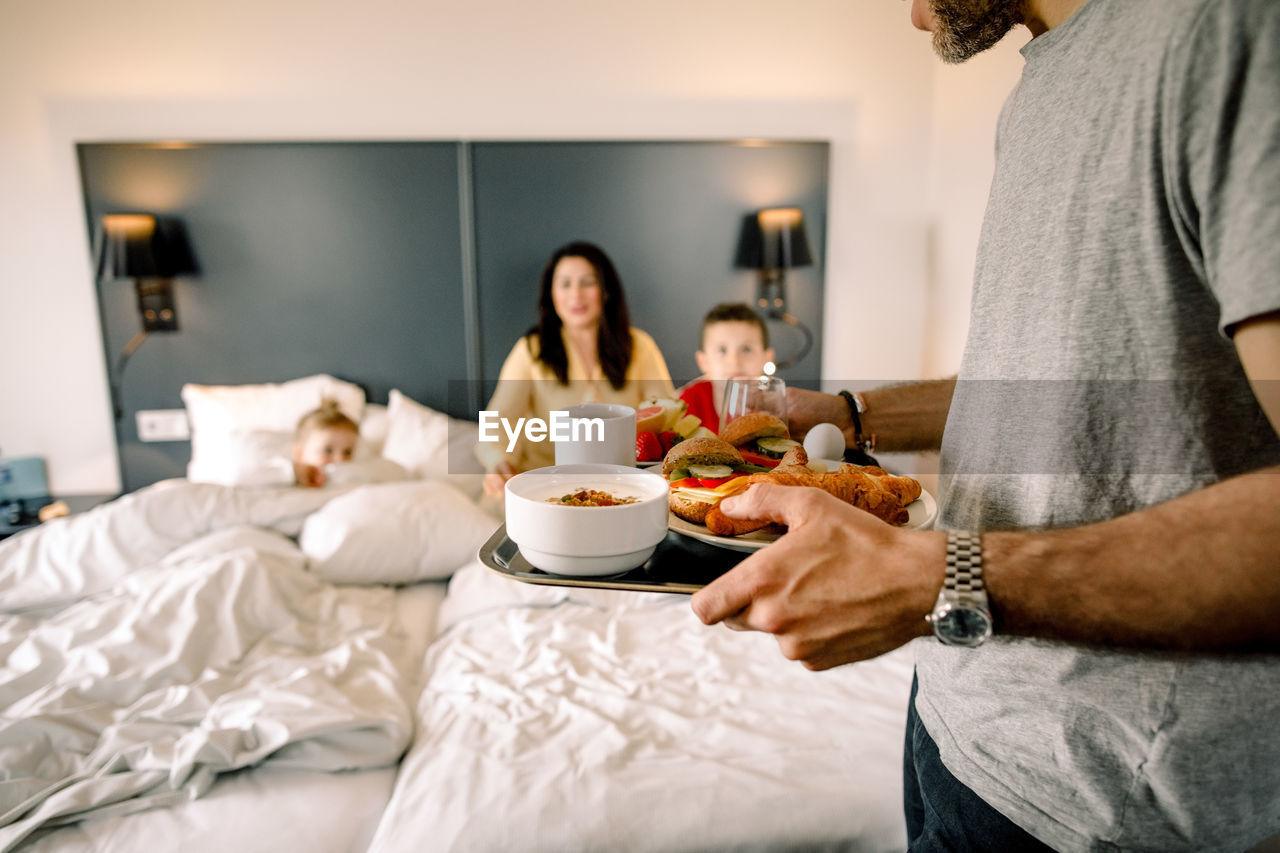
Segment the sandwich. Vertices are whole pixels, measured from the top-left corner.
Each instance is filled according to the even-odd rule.
[[[708,511],[727,493],[723,489],[730,481],[770,469],[747,463],[736,448],[714,435],[689,438],[674,445],[663,458],[662,471],[670,484],[669,507],[676,516],[695,524],[703,524]]]
[[[721,427],[719,437],[736,448],[747,462],[769,468],[777,466],[787,451],[800,444],[790,438],[787,424],[775,415],[767,412],[751,412],[734,419]]]

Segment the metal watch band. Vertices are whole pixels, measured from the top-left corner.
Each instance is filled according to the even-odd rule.
[[[950,530],[947,535],[946,566],[944,589],[966,594],[985,592],[982,571],[982,551],[980,534],[961,530]]]

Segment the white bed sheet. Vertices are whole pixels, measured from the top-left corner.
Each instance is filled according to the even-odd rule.
[[[83,851],[122,853],[180,850],[184,853],[277,853],[299,849],[313,853],[345,853],[366,850],[392,792],[398,765],[354,772],[328,773],[263,766],[221,775],[205,796],[180,805],[123,816],[87,820],[35,836],[22,850],[32,853],[79,853]],[[397,617],[409,637],[410,659],[421,662],[426,648],[436,634],[438,612],[446,590],[445,582],[426,582],[397,589],[395,599]],[[418,679],[422,668],[415,666],[405,677]]]
[[[427,652],[427,680],[417,705],[417,732],[370,850],[376,853],[407,853],[424,849],[468,851],[900,850],[906,846],[901,803],[901,755],[913,656],[909,649],[829,672],[813,673],[782,658],[772,638],[704,626],[691,614],[687,597],[535,587],[496,576],[476,563],[456,573],[442,615],[442,634]]]

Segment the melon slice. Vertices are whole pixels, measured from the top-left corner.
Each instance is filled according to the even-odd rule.
[[[684,439],[690,438],[701,425],[701,420],[695,415],[685,415],[674,424],[673,429]]]

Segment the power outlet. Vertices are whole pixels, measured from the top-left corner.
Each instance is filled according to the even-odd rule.
[[[145,442],[177,441],[190,440],[190,428],[185,409],[171,409],[169,410],[141,410],[136,413],[136,421],[139,440]]]

